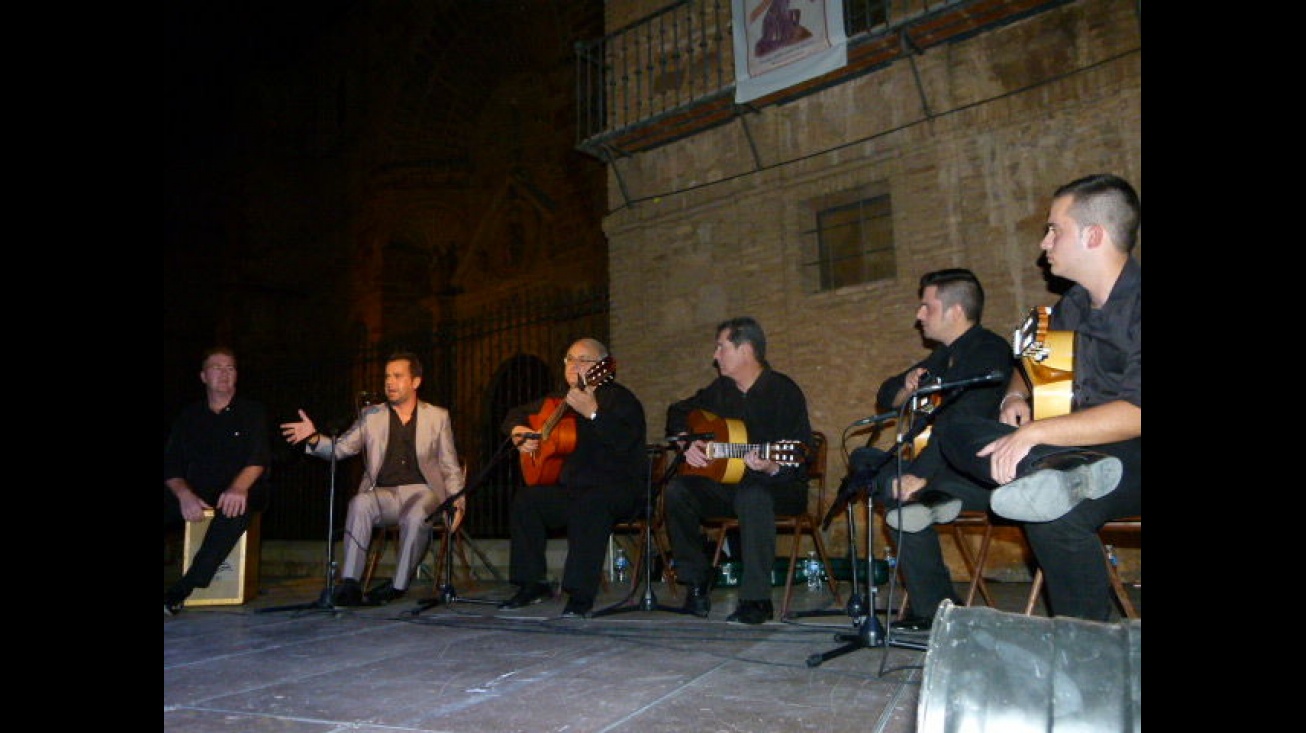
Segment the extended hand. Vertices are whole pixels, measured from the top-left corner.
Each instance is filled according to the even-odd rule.
[[[303,409],[299,409],[298,413],[302,420],[295,422],[281,423],[280,428],[287,442],[293,445],[302,441],[317,433],[314,423],[307,415]]]

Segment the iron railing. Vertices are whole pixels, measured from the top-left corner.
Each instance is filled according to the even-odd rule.
[[[578,144],[658,118],[697,102],[734,92],[735,69],[730,0],[682,0],[598,39],[576,43]],[[883,33],[940,7],[956,4],[965,0],[843,0],[845,32],[850,43],[859,36]]]
[[[734,105],[735,67],[731,0],[681,0],[598,39],[576,43],[577,149],[608,161],[619,155],[655,147],[729,121],[744,107],[782,103],[869,71],[902,56],[918,52],[933,45],[960,39],[1072,0],[843,0],[843,16],[849,56],[847,67],[831,73],[818,84],[805,84],[745,105]]]

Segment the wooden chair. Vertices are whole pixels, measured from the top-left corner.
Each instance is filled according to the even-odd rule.
[[[664,570],[665,582],[673,598],[678,595],[675,581],[674,568],[670,560],[671,553],[668,539],[664,533],[665,515],[662,493],[656,485],[665,469],[669,447],[664,444],[649,444],[651,479],[654,483],[653,489],[656,493],[651,521],[642,516],[644,508],[641,500],[640,517],[614,525],[612,533],[613,543],[617,542],[619,537],[629,537],[634,545],[629,556],[632,564],[630,576],[631,588],[637,587],[641,581],[644,568],[644,553],[650,532]],[[608,578],[605,573],[602,586],[607,587]]]
[[[391,541],[398,546],[398,525],[392,525],[385,527],[373,527],[373,534],[368,550],[364,574],[360,584],[365,591],[369,589],[377,567]],[[434,554],[431,576],[433,590],[439,592],[443,578],[446,554],[451,551],[450,539],[443,521],[436,521],[431,528],[432,535],[428,550]],[[460,533],[456,530],[454,534],[454,549],[464,564],[469,570],[472,566],[467,555],[464,543],[457,541]],[[414,569],[414,581],[420,568],[420,562],[419,567]]]
[[[983,576],[983,570],[987,561],[991,545],[994,528],[989,513],[981,510],[963,510],[949,526],[951,530],[950,535],[953,539],[971,578],[965,600],[965,606],[973,606],[977,590],[988,607],[996,607]],[[966,538],[966,529],[982,529],[979,546],[973,552]],[[908,591],[904,590],[898,613],[899,618],[905,617],[909,599]]]
[[[1098,532],[1102,547],[1103,559],[1107,566],[1109,578],[1114,595],[1126,619],[1136,619],[1140,617],[1121,579],[1117,568],[1106,546],[1104,535],[1128,533],[1141,537],[1141,516],[1133,516],[1107,522]],[[1024,611],[1024,615],[1031,615],[1039,597],[1043,583],[1043,572],[1040,566],[1035,572],[1031,588]]]
[[[784,594],[778,616],[779,620],[786,620],[792,595],[793,580],[798,559],[800,542],[803,536],[810,537],[826,572],[826,578],[836,604],[842,603],[832,565],[829,560],[820,530],[819,509],[823,507],[826,482],[828,446],[826,436],[821,432],[814,430],[812,444],[809,448],[807,467],[809,485],[815,481],[818,487],[817,498],[818,513],[814,515],[810,508],[802,513],[790,515],[776,515],[776,534],[789,533],[792,537]],[[718,567],[728,531],[739,528],[738,519],[723,517],[709,519],[705,524],[715,529],[716,535],[715,549],[712,564],[713,568]]]

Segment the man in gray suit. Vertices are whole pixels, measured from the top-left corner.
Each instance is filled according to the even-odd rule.
[[[281,424],[282,434],[291,445],[305,440],[307,454],[326,459],[351,457],[363,451],[365,464],[360,488],[348,505],[341,581],[336,587],[333,603],[339,606],[379,605],[404,597],[417,564],[424,555],[430,540],[428,517],[451,495],[464,489],[465,473],[457,455],[448,410],[418,399],[416,392],[422,381],[423,368],[418,356],[409,352],[398,352],[388,359],[385,368],[386,404],[367,407],[351,427],[334,439],[320,434],[306,413],[299,409],[300,421]],[[373,527],[399,526],[399,551],[395,575],[391,586],[364,595],[360,582]],[[462,521],[466,498],[457,500],[451,533]]]

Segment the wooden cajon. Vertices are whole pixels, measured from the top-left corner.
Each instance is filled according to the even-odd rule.
[[[240,605],[256,596],[259,582],[261,513],[255,512],[246,531],[221,565],[207,588],[196,588],[186,600],[186,606]],[[206,509],[204,521],[186,523],[183,551],[183,573],[188,570],[214,515],[215,509]]]

